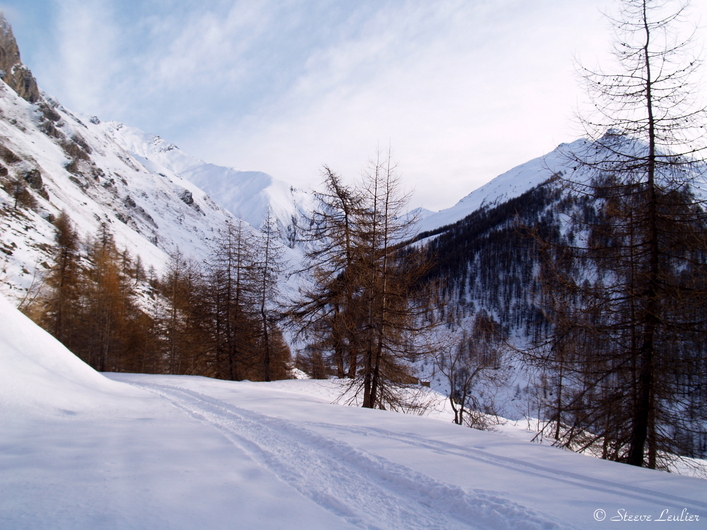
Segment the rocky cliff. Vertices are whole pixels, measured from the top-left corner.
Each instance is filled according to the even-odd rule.
[[[39,100],[39,90],[36,81],[31,72],[26,66],[22,64],[19,49],[10,25],[6,20],[0,11],[0,78],[21,97],[32,104]]]

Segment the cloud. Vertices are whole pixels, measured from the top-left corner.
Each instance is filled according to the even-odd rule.
[[[161,90],[171,90],[176,84],[199,85],[207,82],[216,83],[224,83],[246,78],[258,66],[252,64],[251,51],[268,27],[270,15],[265,3],[237,2],[227,10],[206,8],[181,19],[169,21],[170,25],[165,28],[169,41],[159,54],[153,54],[148,58],[146,70]]]
[[[489,179],[578,135],[570,120],[582,93],[574,77],[573,56],[578,54],[591,63],[608,47],[610,33],[597,8],[612,5],[613,0],[562,2],[554,0],[436,0],[363,0],[355,2],[329,2],[318,0],[60,0],[24,0],[19,9],[30,3],[36,13],[57,13],[43,49],[46,58],[36,73],[41,85],[70,108],[106,119],[117,119],[165,137],[189,153],[219,164],[264,171],[301,187],[317,185],[322,163],[354,179],[379,145],[392,145],[405,181],[416,188],[415,204],[435,209],[447,207]]]
[[[535,18],[511,16],[518,2],[497,2],[493,8],[483,3],[435,2],[392,3],[361,21],[355,31],[346,32],[328,46],[313,50],[294,83],[268,106],[259,107],[240,122],[238,130],[225,125],[204,136],[201,147],[211,158],[249,169],[260,168],[288,181],[305,184],[315,179],[323,162],[353,178],[379,143],[392,143],[408,180],[415,183],[419,203],[423,197],[430,207],[450,206],[450,195],[458,199],[486,180],[509,168],[508,163],[519,163],[538,155],[538,130],[561,123],[572,108],[560,108],[563,95],[557,91],[571,81],[571,60],[567,51],[567,68],[557,74],[552,46],[567,35],[547,35],[542,30],[551,23],[543,19],[540,9]],[[520,141],[529,144],[522,157],[503,156]],[[543,138],[542,149],[554,147],[553,139]],[[556,106],[547,107],[547,97],[553,97]]]
[[[113,92],[111,86],[114,80],[122,69],[122,62],[117,51],[117,42],[120,32],[111,22],[111,2],[100,0],[65,0],[57,4],[57,17],[52,36],[56,45],[55,52],[51,56],[45,57],[41,64],[43,86],[50,91],[55,91],[62,95],[64,104],[79,111],[94,108],[104,108],[106,104],[106,95]]]

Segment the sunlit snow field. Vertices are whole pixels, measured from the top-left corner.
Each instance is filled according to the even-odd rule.
[[[220,381],[197,377],[95,373],[0,297],[0,529],[62,529],[135,528],[156,529],[322,529],[355,528],[381,529],[532,528],[707,528],[707,480],[630,467],[528,442],[524,426],[505,425],[502,432],[483,432],[452,425],[442,402],[425,417],[332,404],[338,394],[335,382],[309,380],[262,383]],[[652,518],[651,523],[626,521],[632,517]],[[668,523],[670,516],[684,519]]]

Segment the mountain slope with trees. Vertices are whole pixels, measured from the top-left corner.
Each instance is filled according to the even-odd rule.
[[[669,468],[677,455],[704,457],[707,452],[707,396],[704,391],[706,352],[707,218],[704,189],[707,167],[704,162],[706,109],[692,99],[690,88],[699,62],[689,54],[689,41],[679,41],[677,30],[686,6],[647,0],[624,0],[617,20],[616,64],[612,72],[583,70],[596,112],[583,118],[592,141],[561,149],[567,171],[547,170],[547,182],[501,205],[483,208],[452,226],[421,235],[431,239],[425,250],[441,259],[430,277],[443,280],[446,299],[440,310],[450,307],[464,318],[475,313],[489,314],[510,332],[518,334],[522,360],[540,370],[535,382],[539,414],[546,422],[545,433],[559,445],[639,466]]]

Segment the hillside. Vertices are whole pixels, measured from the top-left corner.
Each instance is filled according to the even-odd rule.
[[[3,429],[0,457],[0,527],[86,530],[90,528],[260,528],[499,529],[604,528],[595,518],[644,515],[667,521],[668,516],[690,518],[696,528],[707,516],[707,481],[599,461],[502,434],[463,429],[435,419],[330,404],[333,383],[309,380],[274,383],[229,382],[183,376],[111,375],[111,379],[92,371],[0,297],[0,419]],[[623,528],[643,528],[646,523],[624,522]],[[651,527],[673,527],[665,521]]]
[[[126,250],[133,259],[139,257],[144,268],[162,275],[170,256],[178,250],[182,255],[200,260],[209,252],[211,243],[226,221],[240,217],[257,230],[270,209],[277,222],[281,237],[292,247],[300,218],[311,202],[310,194],[295,190],[263,173],[238,171],[208,164],[187,155],[158,137],[124,125],[76,115],[39,89],[30,71],[23,64],[9,24],[0,14],[2,29],[0,44],[5,71],[11,72],[0,85],[0,272],[0,290],[17,300],[23,300],[31,286],[37,284],[51,263],[50,252],[55,232],[53,222],[62,211],[68,215],[83,240],[95,237],[102,225],[106,226],[121,250]]]
[[[590,148],[588,140],[581,139],[569,144],[562,144],[551,152],[514,168],[500,175],[484,185],[471,192],[452,207],[438,212],[425,215],[418,224],[419,233],[434,231],[442,227],[451,225],[482,209],[489,209],[515,198],[536,187],[558,174],[571,174],[575,171],[569,154]]]
[[[62,211],[67,213],[83,238],[94,236],[102,224],[106,224],[121,249],[126,249],[134,258],[139,255],[145,267],[154,267],[158,272],[163,270],[169,254],[177,249],[188,255],[203,254],[219,228],[232,215],[217,205],[196,185],[176,174],[152,172],[129,153],[121,148],[104,132],[98,119],[83,121],[45,94],[38,104],[30,104],[5,85],[0,83],[0,220],[1,246],[3,250],[0,281],[5,292],[21,297],[48,259],[48,247],[53,243],[54,229],[52,222]]]
[[[156,173],[172,173],[182,176],[209,194],[221,207],[258,229],[265,219],[269,208],[276,221],[281,237],[292,247],[299,234],[298,226],[302,219],[313,206],[313,198],[310,192],[297,189],[262,172],[254,171],[244,171],[210,164],[184,153],[176,146],[159,137],[119,123],[107,122],[102,125],[103,130],[121,147],[140,160],[143,165]]]

